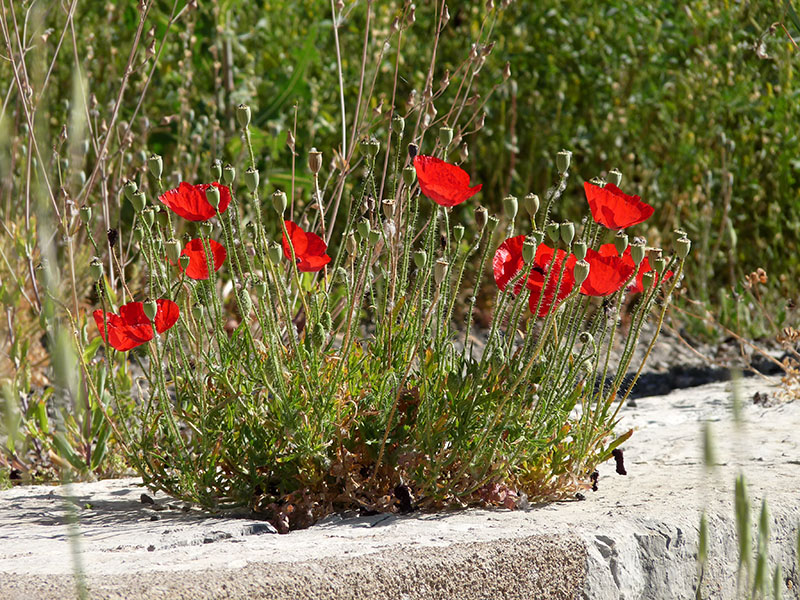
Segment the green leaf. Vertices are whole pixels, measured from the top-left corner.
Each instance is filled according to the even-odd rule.
[[[788,14],[790,19],[796,28],[800,31],[800,17],[793,7],[792,3],[788,0],[784,0],[784,5]]]
[[[84,349],[83,355],[83,359],[85,362],[89,362],[93,359],[102,343],[102,339],[99,335],[91,341]]]
[[[79,471],[85,471],[86,465],[80,457],[75,451],[63,433],[56,433],[53,437],[53,444],[59,456],[66,459],[73,467]]]

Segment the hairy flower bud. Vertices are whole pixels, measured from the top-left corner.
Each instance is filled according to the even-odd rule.
[[[163,161],[161,156],[156,154],[152,154],[148,159],[148,167],[150,172],[154,179],[158,180],[161,179],[162,174],[163,170]]]
[[[308,163],[309,169],[312,174],[316,175],[320,172],[322,164],[322,152],[318,151],[315,147],[312,147],[308,154]]]
[[[563,174],[567,172],[570,166],[571,160],[572,152],[566,150],[562,150],[557,153],[556,162],[557,167],[559,174]]]
[[[242,313],[242,318],[245,319],[249,317],[252,311],[253,305],[250,295],[246,289],[241,289],[237,295],[239,302],[239,306]]]
[[[156,301],[149,298],[142,303],[144,315],[152,322],[156,316],[158,307]]]
[[[326,334],[324,326],[319,322],[314,325],[311,334],[311,340],[314,345],[318,347],[323,345],[325,341]]]
[[[585,281],[588,276],[590,268],[590,264],[585,260],[578,260],[575,264],[573,273],[576,285],[579,286]]]
[[[259,171],[251,167],[249,167],[245,172],[244,176],[244,180],[247,187],[251,194],[253,194],[258,190],[260,176],[259,175]]]
[[[282,216],[285,213],[287,206],[288,201],[285,192],[278,190],[272,194],[272,205],[275,212]]]
[[[330,312],[326,311],[321,315],[320,323],[322,324],[326,331],[331,331],[333,326],[332,317]]]
[[[511,195],[507,195],[503,200],[503,205],[504,211],[509,220],[513,222],[515,219],[518,212],[518,201],[516,197]]]
[[[418,250],[413,253],[413,259],[416,266],[420,269],[424,268],[427,262],[427,253],[423,250]]]
[[[242,129],[246,129],[249,125],[251,120],[251,111],[249,106],[242,103],[237,106],[236,111],[236,117],[239,124]]]
[[[579,339],[582,344],[586,345],[590,345],[594,343],[594,339],[592,334],[589,332],[583,332],[579,335]]]
[[[607,181],[617,186],[619,186],[622,180],[622,173],[617,169],[615,168],[608,172]]]

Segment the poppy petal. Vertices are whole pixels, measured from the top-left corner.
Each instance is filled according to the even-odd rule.
[[[493,259],[493,268],[494,278],[499,289],[504,291],[508,283],[524,267],[524,261],[522,255],[522,248],[526,235],[519,235],[505,240],[498,248]],[[519,293],[525,281],[519,281],[515,287],[515,293]]]
[[[157,332],[160,334],[169,329],[177,322],[180,312],[178,305],[173,301],[166,299],[158,299],[157,302],[158,308],[156,316],[154,320]]]
[[[414,158],[414,165],[422,194],[429,198],[438,204],[447,207],[458,205],[478,193],[482,188],[482,183],[470,188],[470,175],[458,166],[445,162],[437,157],[419,155]]]
[[[322,238],[311,232],[304,232],[296,223],[289,221],[285,221],[286,230],[291,238],[291,247],[285,233],[282,240],[283,253],[287,260],[292,261],[292,249],[297,263],[298,270],[302,272],[314,272],[319,271],[332,260],[327,253],[327,246]]]
[[[181,182],[178,188],[167,191],[159,197],[160,201],[178,215],[190,221],[205,221],[216,215],[217,211],[211,206],[206,197],[206,190],[213,185],[220,190],[220,199],[218,210],[221,215],[226,211],[231,201],[231,197],[229,188],[218,183],[193,185],[186,182]]]
[[[202,239],[196,238],[186,244],[181,253],[181,256],[189,256],[190,261],[185,271],[186,275],[192,279],[199,280],[204,280],[209,279],[209,274],[205,251],[203,247]],[[220,269],[226,258],[227,252],[224,246],[214,240],[210,239],[208,241],[213,261],[215,273]]]
[[[632,196],[624,194],[616,185],[609,183],[602,187],[585,181],[584,188],[591,213],[594,220],[610,229],[623,229],[644,222],[651,217],[655,209],[650,205],[642,202],[639,196]]]
[[[619,255],[614,244],[605,244],[597,251],[591,249],[587,250],[586,259],[590,266],[589,273],[580,290],[581,294],[592,296],[606,296],[614,293],[621,288],[634,272],[635,266],[628,250],[628,254]]]

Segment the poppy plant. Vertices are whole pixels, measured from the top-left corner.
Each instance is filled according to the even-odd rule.
[[[482,183],[470,188],[470,177],[468,173],[456,165],[445,162],[437,157],[418,155],[414,159],[414,165],[422,194],[442,206],[451,207],[460,204],[478,193],[482,187]]]
[[[493,271],[495,280],[498,287],[503,292],[507,285],[524,266],[524,261],[522,255],[522,249],[525,238],[525,235],[519,235],[505,240],[498,248],[493,259]],[[524,280],[519,280],[515,286],[514,293],[518,295],[524,283]]]
[[[303,231],[298,225],[291,221],[284,221],[285,227],[282,243],[284,256],[291,261],[293,248],[298,270],[304,272],[314,272],[319,271],[331,261],[331,257],[326,254],[327,246],[321,238],[313,233]],[[286,233],[287,231],[291,240],[291,246],[287,238]]]
[[[186,244],[181,252],[181,256],[189,256],[189,263],[185,270],[186,275],[191,279],[200,280],[204,280],[209,279],[208,263],[204,247],[200,238],[195,238]],[[226,248],[215,240],[209,239],[208,241],[215,272],[219,270],[226,259],[227,253]],[[179,263],[179,268],[183,270]]]
[[[585,181],[584,188],[592,216],[595,221],[610,229],[618,230],[642,223],[652,216],[654,211],[653,207],[641,201],[640,196],[632,196],[624,194],[616,185],[609,183],[602,187]]]
[[[103,340],[119,351],[128,351],[151,340],[154,336],[152,324],[145,314],[142,302],[131,302],[119,307],[119,315],[112,313],[106,313],[104,322],[103,311],[99,309],[93,312],[93,316]],[[158,299],[157,304],[157,310],[154,320],[156,330],[159,334],[171,328],[179,317],[180,312],[177,304],[167,299]],[[106,325],[108,330],[108,334],[106,338]]]
[[[562,249],[555,250],[544,244],[539,244],[534,259],[534,266],[528,278],[526,286],[531,290],[529,305],[531,312],[536,311],[541,296],[542,298],[536,317],[545,317],[551,310],[556,308],[570,293],[576,284],[573,271],[577,258],[572,254],[568,254]],[[563,264],[564,270],[560,283],[558,282]],[[555,261],[552,260],[555,252]]]
[[[182,181],[178,188],[170,190],[159,196],[159,200],[179,216],[191,221],[205,221],[216,215],[217,211],[221,214],[226,211],[231,201],[229,188],[218,183],[192,185]],[[216,210],[207,200],[206,191],[211,186],[218,188],[220,195],[219,205]]]
[[[586,260],[590,266],[589,273],[580,290],[581,294],[592,296],[607,296],[620,290],[634,272],[635,265],[628,249],[621,257],[613,243],[603,245],[596,251],[592,249],[587,249]]]

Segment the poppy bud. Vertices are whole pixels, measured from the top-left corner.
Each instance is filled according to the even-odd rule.
[[[646,271],[642,276],[642,285],[644,290],[649,290],[654,285],[656,273],[653,271]]]
[[[127,180],[123,187],[123,190],[126,198],[131,202],[133,195],[137,192],[138,188],[136,182],[132,180]]]
[[[242,313],[241,317],[245,318],[249,317],[252,311],[253,304],[250,296],[246,289],[242,289],[238,294],[239,306]]]
[[[211,174],[214,181],[220,181],[222,174],[222,161],[219,159],[213,159],[210,169]]]
[[[287,196],[282,190],[278,190],[272,194],[272,204],[274,209],[279,215],[283,215],[285,213],[287,206]]]
[[[533,220],[539,209],[540,205],[540,201],[539,196],[533,193],[528,193],[523,199],[522,203],[523,207]]]
[[[202,319],[203,315],[203,306],[200,304],[194,304],[191,309],[193,318],[198,321]]]
[[[453,129],[450,127],[441,127],[439,130],[439,139],[442,145],[446,148],[449,146],[453,139]]]
[[[667,265],[667,260],[662,257],[653,260],[653,267],[658,274],[662,275],[666,269]]]
[[[152,322],[155,318],[157,313],[158,307],[156,301],[148,298],[142,303],[144,312],[146,317]]]
[[[269,260],[275,264],[279,264],[283,254],[281,246],[274,242],[269,244],[268,251],[268,256]]]
[[[570,166],[571,160],[572,152],[567,150],[563,150],[558,153],[556,159],[556,163],[559,174],[563,174],[567,172]]]
[[[573,272],[574,277],[576,285],[579,286],[585,281],[588,276],[590,268],[590,264],[584,260],[578,260],[575,264]]]
[[[587,246],[586,242],[582,241],[576,241],[572,247],[572,251],[575,256],[577,260],[584,260],[587,252]]]
[[[259,279],[254,282],[253,287],[258,297],[264,297],[267,292],[267,285],[263,280]]]
[[[366,157],[370,158],[374,158],[378,153],[380,148],[380,144],[378,140],[374,136],[370,136],[370,137],[363,139],[359,142],[359,149]]]
[[[205,237],[209,237],[213,231],[213,225],[208,221],[200,223],[199,230],[200,228],[201,234]]]
[[[418,145],[414,143],[410,143],[408,146],[408,152],[409,158],[413,159],[418,155],[419,149]]]
[[[154,221],[154,216],[155,218],[154,212],[152,208],[148,208],[140,212],[142,220],[148,229],[152,228]]]
[[[482,206],[478,206],[475,210],[475,220],[477,225],[480,230],[483,230],[486,226],[488,219],[488,212],[486,208]]]
[[[453,227],[453,236],[456,242],[460,242],[463,238],[465,230],[463,225],[458,224]]]
[[[129,199],[135,211],[139,213],[145,208],[146,204],[146,198],[145,194],[141,191],[135,191]]]
[[[641,263],[644,258],[646,251],[645,244],[640,241],[635,240],[630,246],[631,252],[631,256],[635,264],[638,265]]]
[[[438,258],[434,266],[434,279],[436,284],[440,285],[444,279],[445,275],[446,275],[449,264],[444,258]]]
[[[246,129],[249,125],[251,120],[251,111],[249,106],[242,103],[237,106],[236,113],[236,117],[239,124],[242,129]]]
[[[179,263],[181,268],[185,271],[188,267],[192,258],[189,255],[185,254],[184,255],[180,255],[178,259],[178,263]]]
[[[515,220],[518,210],[518,202],[517,198],[511,195],[507,195],[503,200],[503,205],[504,211],[509,220],[513,222]]]
[[[311,334],[311,339],[312,343],[316,346],[322,346],[324,343],[326,334],[325,329],[321,323],[316,323],[313,328]]]
[[[331,312],[326,311],[321,315],[321,319],[320,321],[326,331],[330,331],[333,327]]]
[[[560,224],[560,236],[563,241],[566,245],[570,244],[574,238],[575,232],[575,228],[574,223],[567,221]]]
[[[82,206],[79,211],[81,221],[85,226],[91,221],[92,214],[92,210],[90,206]]]
[[[532,263],[534,261],[537,247],[537,245],[533,239],[530,236],[525,238],[523,242],[522,251],[522,256],[525,263],[528,264]]]
[[[557,243],[560,238],[560,225],[557,223],[549,223],[545,228],[547,235],[553,243]]]
[[[230,164],[226,164],[223,170],[223,181],[228,187],[232,184],[235,179],[236,172],[234,167]]]
[[[614,240],[614,244],[617,251],[620,256],[624,253],[627,248],[629,243],[628,236],[624,232],[620,231],[617,234]]]
[[[134,227],[133,232],[135,240],[140,243],[143,241],[144,237],[144,230],[139,223]]]
[[[594,343],[594,339],[591,333],[589,332],[582,332],[579,337],[580,342],[585,345]]]
[[[365,218],[361,218],[357,224],[357,230],[362,240],[367,239],[371,228],[369,220]]]
[[[690,251],[691,247],[691,240],[687,237],[681,237],[676,240],[675,244],[676,248],[676,252],[681,259],[685,259],[688,255]]]
[[[103,267],[102,263],[98,257],[93,257],[89,264],[89,270],[90,276],[94,281],[100,280],[103,276]]]
[[[315,148],[313,146],[308,155],[308,163],[309,169],[312,173],[312,174],[316,175],[320,172],[322,164],[322,153]]]
[[[411,187],[415,183],[416,179],[416,170],[412,167],[408,166],[403,169],[403,179],[407,187]]]
[[[395,114],[392,119],[392,128],[393,132],[399,136],[402,136],[405,126],[405,120],[400,114]]]
[[[167,256],[172,263],[178,262],[180,254],[181,248],[180,242],[173,238],[171,238],[165,242],[165,247]]]
[[[381,232],[377,230],[371,230],[368,235],[368,239],[369,243],[374,245],[375,244],[379,241],[381,236]]]
[[[259,185],[259,171],[251,167],[245,171],[244,178],[245,183],[249,191],[253,194],[255,193]]]
[[[607,181],[615,185],[615,186],[619,186],[621,182],[622,178],[622,173],[617,169],[615,168],[608,172]]]
[[[414,252],[413,257],[415,265],[420,269],[424,268],[427,261],[427,253],[423,250],[419,250]]]
[[[387,198],[382,201],[382,206],[385,217],[390,220],[393,219],[396,205],[394,198]]]

